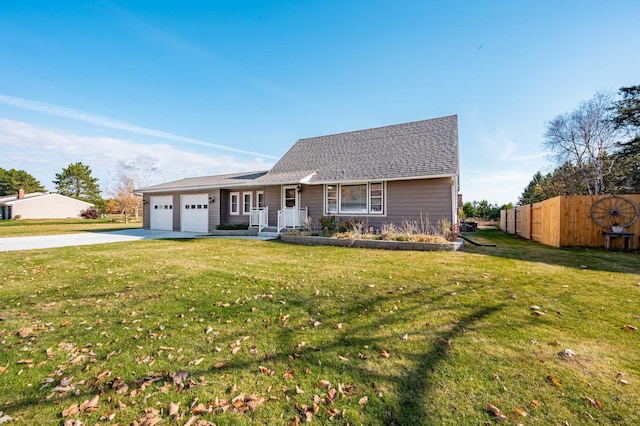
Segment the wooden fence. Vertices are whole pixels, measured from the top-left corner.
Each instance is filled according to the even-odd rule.
[[[537,241],[543,244],[558,247],[605,247],[605,237],[604,233],[612,230],[602,227],[592,220],[591,209],[595,202],[606,196],[600,195],[596,196],[561,196],[546,200],[542,202],[529,205],[518,206],[512,209],[501,211],[500,224],[500,229],[504,231]],[[625,233],[632,233],[630,244],[630,250],[640,250],[640,219],[624,230]],[[611,248],[623,248],[623,238],[611,238]],[[640,206],[640,194],[621,196]]]

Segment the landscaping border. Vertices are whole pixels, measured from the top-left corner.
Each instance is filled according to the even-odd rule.
[[[344,239],[327,237],[290,235],[283,234],[280,238],[283,242],[302,245],[323,245],[343,247],[368,248],[376,249],[393,250],[433,251],[457,251],[462,250],[464,246],[464,242],[460,239],[450,243],[443,244],[437,243],[415,242],[387,240],[351,239]]]

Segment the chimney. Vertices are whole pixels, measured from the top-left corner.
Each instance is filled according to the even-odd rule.
[[[24,189],[19,189],[18,194],[18,199],[24,199],[25,197],[25,193]]]

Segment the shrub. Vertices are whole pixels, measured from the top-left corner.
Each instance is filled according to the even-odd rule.
[[[245,223],[235,224],[231,224],[227,223],[225,224],[220,224],[216,226],[217,231],[218,230],[246,230],[249,228],[249,224]]]
[[[100,217],[101,215],[100,211],[94,208],[88,208],[86,209],[81,211],[80,214],[82,218],[89,219],[96,219]]]
[[[331,215],[327,216],[324,216],[319,219],[321,230],[320,234],[323,236],[331,236],[337,232],[337,220],[335,216]]]

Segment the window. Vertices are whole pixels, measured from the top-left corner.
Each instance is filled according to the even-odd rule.
[[[340,212],[347,213],[367,213],[367,184],[360,184],[358,185],[341,185],[340,196]]]
[[[190,209],[190,205],[188,204],[186,204],[185,207],[185,209]]]
[[[246,215],[250,215],[250,213],[252,205],[252,193],[250,192],[244,192],[243,195],[243,214]]]
[[[372,182],[361,184],[351,184],[329,185],[325,186],[325,194],[326,212],[334,214],[384,214],[384,183],[380,182]]]
[[[239,193],[235,192],[230,194],[230,214],[233,215],[239,215]]]
[[[257,206],[260,210],[261,209],[265,207],[264,198],[264,191],[259,191],[256,193],[257,197]]]
[[[369,204],[369,209],[370,213],[375,214],[381,214],[383,211],[383,185],[380,181],[376,183],[370,183]]]
[[[338,194],[337,185],[327,185],[326,190],[326,195],[327,209],[326,209],[328,213],[338,213],[337,203],[338,199]]]

